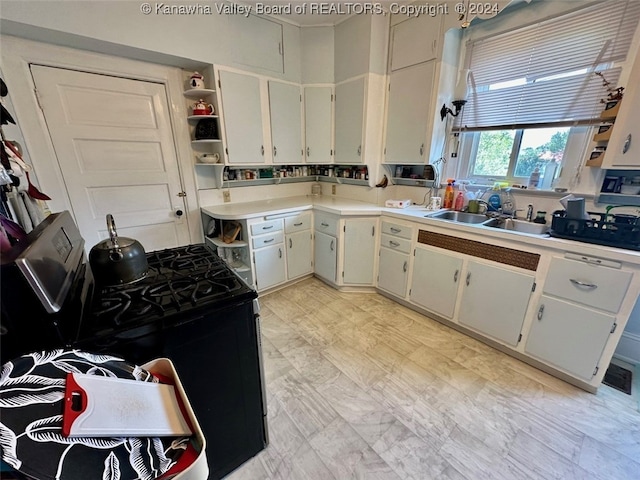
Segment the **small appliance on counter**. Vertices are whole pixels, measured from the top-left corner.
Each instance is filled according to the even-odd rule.
[[[407,200],[394,200],[390,199],[385,201],[385,207],[390,208],[405,208],[409,207],[412,203],[411,200],[405,199]]]
[[[595,244],[640,251],[640,218],[632,215],[609,215],[605,213],[587,212],[588,219],[569,216],[567,210],[558,210],[553,213],[550,236]]]

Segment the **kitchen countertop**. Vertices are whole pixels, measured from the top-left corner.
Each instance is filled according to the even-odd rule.
[[[640,251],[629,250],[546,236],[532,235],[519,232],[507,231],[484,226],[452,222],[428,217],[437,212],[428,210],[424,207],[412,206],[402,209],[383,207],[365,202],[332,196],[315,196],[307,195],[254,202],[234,203],[202,207],[204,213],[223,220],[242,220],[266,216],[281,215],[311,209],[341,216],[368,216],[385,215],[402,220],[415,222],[434,227],[442,233],[453,232],[480,236],[490,243],[504,241],[518,242],[524,245],[566,251],[640,265]]]

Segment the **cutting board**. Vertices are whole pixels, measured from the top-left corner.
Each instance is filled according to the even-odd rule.
[[[69,437],[109,437],[174,436],[191,435],[192,431],[186,422],[179,406],[174,387],[170,385],[116,378],[74,373],[68,373],[66,383],[62,434]]]

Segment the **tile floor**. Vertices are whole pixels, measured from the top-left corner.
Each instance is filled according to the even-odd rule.
[[[309,279],[261,298],[264,360],[267,388],[270,441],[268,448],[228,476],[228,480],[291,479],[559,479],[640,479],[640,414],[637,409],[637,391],[630,396],[603,385],[596,395],[587,393],[374,293],[341,293],[314,279]]]

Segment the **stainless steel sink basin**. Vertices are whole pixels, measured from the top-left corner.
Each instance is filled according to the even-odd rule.
[[[457,211],[447,210],[432,215],[428,215],[427,217],[461,223],[475,224],[479,224],[487,221],[486,215],[482,214],[477,214]]]
[[[483,225],[489,227],[518,232],[538,235],[542,235],[547,233],[550,228],[546,225],[520,220],[516,220],[509,218],[494,218],[486,221]]]

